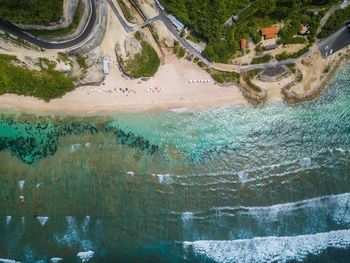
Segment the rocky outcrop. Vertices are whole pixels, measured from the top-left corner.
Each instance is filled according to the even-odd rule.
[[[77,9],[80,0],[64,0],[63,5],[63,15],[61,19],[48,25],[39,25],[19,24],[15,24],[19,27],[24,30],[51,30],[49,31],[56,30],[66,28],[72,23],[74,15]]]
[[[244,80],[243,78],[240,79],[240,83],[238,86],[240,89],[243,95],[247,100],[250,103],[257,106],[266,103],[268,95],[266,90],[262,88],[260,92],[255,91],[250,87],[248,85]]]
[[[105,76],[103,72],[102,62],[101,57],[102,57],[101,52],[99,47],[97,47],[86,54],[85,53],[86,58],[86,62],[88,66],[88,69],[84,78],[78,81],[77,86],[96,85],[101,85],[105,78]]]
[[[281,93],[284,100],[288,103],[293,104],[312,100],[318,97],[327,85],[334,75],[339,67],[347,60],[349,59],[350,55],[344,55],[334,63],[331,66],[327,73],[326,73],[321,77],[320,84],[309,90],[302,93],[298,93],[292,89],[294,88],[292,87],[296,87],[296,85],[302,85],[297,81],[295,81],[289,84],[282,88]]]

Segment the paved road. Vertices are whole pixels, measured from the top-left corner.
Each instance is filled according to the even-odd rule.
[[[113,1],[114,0],[107,0],[112,10],[127,33],[131,33],[136,31],[136,29],[135,28],[130,26],[126,23],[116,7]]]
[[[198,57],[201,61],[207,65],[210,65],[210,62],[197,50],[184,39],[185,38],[180,37],[179,33],[172,24],[166,15],[163,11],[157,8],[159,12],[159,15],[145,22],[143,25],[139,26],[132,27],[128,25],[120,14],[118,10],[114,4],[112,0],[107,0],[112,9],[120,22],[127,33],[131,33],[134,32],[141,27],[143,27],[156,21],[162,21],[168,29],[179,42],[191,53]]]
[[[322,41],[318,44],[319,49],[321,53],[324,58],[329,56],[344,48],[350,44],[350,33],[346,27],[344,25],[344,27],[326,39]]]
[[[197,50],[191,45],[183,38],[181,37],[179,33],[175,28],[168,18],[164,12],[158,9],[159,11],[159,19],[157,20],[161,20],[165,25],[168,29],[179,42],[191,53],[198,57],[201,61],[207,65],[210,65],[210,62]]]
[[[66,42],[49,42],[42,40],[40,40],[33,36],[23,31],[18,27],[11,23],[0,18],[0,29],[4,30],[9,33],[16,36],[21,38],[37,46],[47,49],[64,49],[72,47],[77,45],[84,41],[88,37],[92,30],[96,22],[96,0],[90,0],[92,9],[91,15],[87,25],[85,28],[84,32],[74,39]]]

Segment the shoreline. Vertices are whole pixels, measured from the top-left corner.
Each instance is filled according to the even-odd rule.
[[[93,105],[88,104],[89,101],[84,102],[85,96],[81,97],[80,104],[76,105],[74,99],[85,94],[91,90],[91,86],[80,87],[61,98],[46,102],[35,98],[12,94],[5,94],[0,97],[0,114],[37,114],[41,116],[55,115],[85,117],[106,116],[121,113],[154,113],[170,111],[177,113],[204,111],[212,109],[225,108],[229,108],[239,106],[251,106],[256,107],[258,106],[248,102],[243,96],[240,89],[236,86],[224,87],[212,83],[209,87],[197,88],[185,94],[192,97],[185,99],[173,99],[174,93],[163,94],[153,93],[149,96],[161,96],[149,98],[141,104],[139,99],[146,94],[142,92],[137,98],[127,97],[120,94],[113,94],[115,98],[121,98],[116,96],[124,96],[127,100],[122,101],[117,100],[115,103],[105,104],[103,102],[110,94],[99,94],[98,103]],[[335,61],[328,73],[326,73],[315,87],[307,93],[293,97],[293,100],[289,99],[282,93],[279,98],[275,97],[271,98],[261,106],[277,102],[283,102],[291,105],[315,99],[321,94],[341,67],[349,62],[350,55],[345,54]],[[210,97],[221,91],[225,91],[226,96],[222,95],[216,98]],[[202,91],[211,91],[204,96],[196,96]],[[184,87],[178,89],[183,91]],[[129,80],[135,83],[136,80]],[[189,85],[185,85],[185,90]]]

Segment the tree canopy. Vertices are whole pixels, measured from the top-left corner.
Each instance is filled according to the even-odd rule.
[[[227,62],[235,51],[239,50],[239,41],[243,38],[250,38],[256,43],[260,41],[259,28],[281,22],[286,25],[281,34],[283,44],[296,42],[301,40],[292,38],[299,30],[301,22],[311,24],[313,29],[310,39],[315,38],[315,32],[318,26],[321,15],[315,17],[311,17],[305,13],[309,9],[319,9],[330,6],[329,4],[339,2],[335,0],[243,0],[161,0],[168,11],[172,13],[204,39],[207,43],[207,46],[203,53],[210,61]],[[233,25],[225,23],[229,18],[239,14],[239,21],[234,21]]]
[[[57,21],[62,17],[63,11],[63,0],[0,0],[0,17],[5,19],[16,23],[29,24],[37,24],[44,25]]]

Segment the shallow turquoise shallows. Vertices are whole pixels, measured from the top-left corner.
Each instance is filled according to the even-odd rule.
[[[90,118],[47,117],[5,113],[0,116],[0,263],[4,259],[27,262],[283,262],[350,262],[350,65],[344,65],[320,97],[314,101],[291,106],[279,103],[257,108],[245,106],[196,112],[175,112],[128,114]]]

